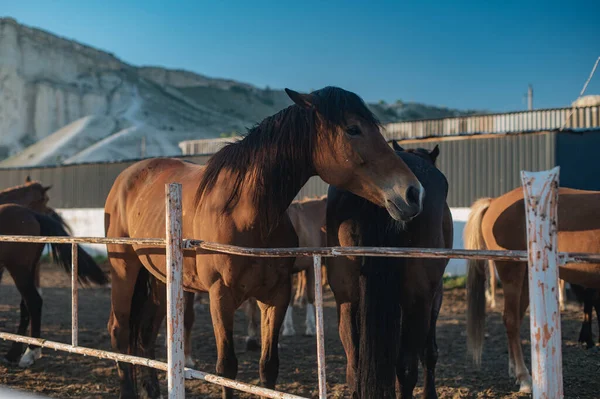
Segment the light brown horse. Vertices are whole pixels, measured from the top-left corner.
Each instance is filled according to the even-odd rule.
[[[488,265],[486,285],[486,290],[485,294],[486,300],[492,310],[496,308],[496,295],[497,281],[496,279],[497,275],[495,267],[493,261],[488,261]],[[566,292],[565,281],[559,278],[558,290],[559,288],[559,308],[561,311],[565,310]]]
[[[9,202],[0,206],[0,235],[59,236],[69,236],[68,226],[53,209],[47,207],[48,198],[47,192],[50,187],[43,187],[39,182],[31,182],[29,177],[25,185],[5,190],[0,193],[0,200]],[[45,244],[32,243],[0,242],[0,278],[5,268],[9,272],[21,296],[20,311],[20,321],[17,334],[24,335],[29,327],[31,337],[39,338],[41,326],[42,298],[35,285],[39,286],[39,263]],[[107,277],[90,256],[79,246],[78,251],[78,278],[83,283],[93,282],[101,285],[107,284]],[[10,362],[18,362],[20,367],[28,367],[41,357],[41,348],[30,344],[23,355],[23,343],[14,342],[5,358]],[[67,273],[71,273],[71,246],[67,244],[51,244],[54,260],[61,265]]]
[[[183,237],[249,247],[297,247],[298,237],[285,210],[311,176],[318,175],[326,182],[344,188],[386,209],[394,219],[408,221],[421,213],[424,190],[413,173],[385,142],[378,121],[356,94],[334,87],[328,87],[308,94],[285,90],[295,104],[264,120],[241,140],[228,145],[212,156],[205,167],[173,159],[150,159],[133,164],[118,176],[108,196],[105,207],[106,237],[165,237],[165,184],[178,181],[183,187]],[[271,389],[275,386],[279,368],[278,339],[282,322],[290,300],[293,258],[261,258],[234,256],[197,250],[184,253],[183,287],[186,291],[209,292],[211,314],[217,346],[217,374],[234,379],[237,374],[237,361],[233,345],[233,320],[235,310],[249,297],[257,298],[261,311],[261,343],[260,382]],[[138,344],[147,356],[152,356],[157,333],[163,321],[165,307],[161,299],[155,307],[145,304],[157,296],[147,288],[153,286],[152,278],[165,281],[165,250],[142,246],[108,245],[112,281],[111,310],[108,328],[113,347],[120,352],[137,352]],[[133,397],[136,390],[131,365],[118,363],[121,397]],[[157,374],[151,372],[143,387],[150,398],[159,396]],[[146,323],[154,327],[151,332],[139,335]],[[233,397],[232,389],[223,388],[223,398]],[[154,309],[156,313],[147,319],[144,313]]]
[[[497,198],[482,198],[473,203],[464,232],[465,249],[516,250],[527,250],[527,230],[523,195],[523,189],[519,187]],[[558,206],[558,251],[596,253],[600,252],[600,192],[560,188]],[[529,305],[527,262],[494,262],[504,290],[504,313],[503,317],[508,339],[509,367],[509,377],[515,377],[521,392],[531,392],[531,376],[524,361],[520,338],[520,329],[524,315]],[[467,325],[468,349],[478,365],[481,359],[484,335],[485,307],[485,261],[468,260],[468,298]],[[560,278],[568,282],[591,288],[600,288],[600,264],[567,264],[559,268]]]

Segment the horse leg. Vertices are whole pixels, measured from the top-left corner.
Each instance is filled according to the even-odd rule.
[[[41,317],[43,301],[36,288],[34,283],[34,279],[30,278],[23,282],[17,284],[17,287],[20,292],[28,311],[30,322],[30,336],[33,338],[40,338],[41,332]],[[30,366],[41,357],[41,347],[34,345],[29,345],[19,362],[19,367],[26,368]]]
[[[277,287],[275,292],[268,298],[258,298],[261,311],[261,356],[259,368],[260,380],[263,386],[274,390],[279,371],[279,362],[278,343],[280,331],[286,311],[291,299],[291,276]]]
[[[426,354],[425,351],[428,339],[435,339],[429,334],[432,312],[432,302],[423,298],[419,298],[414,296],[403,300],[403,304],[411,304],[403,306],[401,341],[400,350],[398,356],[396,373],[399,390],[399,398],[404,399],[412,399],[414,389],[417,383],[418,377],[419,358],[424,359]],[[434,385],[423,391],[423,397],[428,398],[437,398]],[[434,360],[433,353],[430,353],[431,359],[427,360]],[[434,358],[437,362],[437,353]]]
[[[185,365],[187,367],[194,368],[195,363],[192,357],[192,348],[191,337],[193,325],[195,321],[194,298],[194,292],[189,292],[185,291],[184,294],[184,301],[185,305],[184,314],[184,343]],[[157,332],[158,335],[158,329]]]
[[[491,309],[496,309],[496,285],[497,287],[496,278],[496,272],[495,268],[494,261],[490,260],[488,262],[489,279],[487,279],[488,288],[486,291],[486,299]]]
[[[443,282],[440,280],[440,285],[435,295],[431,311],[430,327],[425,350],[424,359],[422,359],[425,377],[423,395],[424,398],[437,398],[437,395],[435,383],[435,370],[438,358],[438,348],[436,338],[436,326],[443,299]]]
[[[559,308],[560,312],[565,310],[566,290],[565,286],[565,282],[564,280],[559,278],[558,282],[559,296]]]
[[[142,313],[139,330],[140,338],[140,346],[141,351],[140,356],[151,359],[155,359],[156,340],[159,332],[163,324],[166,313],[166,286],[162,283],[154,280],[152,287],[152,296],[146,300],[141,311]],[[142,367],[142,392],[140,396],[146,398],[150,399],[161,398],[157,369],[146,367]]]
[[[111,267],[111,310],[107,327],[111,340],[112,349],[126,355],[129,351],[130,331],[129,323],[132,299],[137,278],[142,265],[133,251],[125,246],[107,245]],[[120,399],[136,397],[134,388],[133,373],[133,366],[125,362],[117,362],[117,366],[120,383]],[[114,253],[113,257],[110,253]]]
[[[307,336],[316,336],[316,323],[315,318],[316,316],[314,304],[315,300],[315,284],[314,269],[314,265],[312,265],[305,271],[306,275],[306,281],[305,288],[307,307],[306,305],[305,334]]]
[[[599,291],[596,289],[594,289],[594,307],[596,311],[597,318],[597,322],[600,330],[600,300]],[[599,339],[600,341],[600,336]]]
[[[258,314],[258,306],[257,302],[255,298],[248,298],[245,304],[245,311],[248,323],[248,335],[246,338],[246,351],[256,351],[260,349],[260,345],[258,341],[258,322],[257,318]]]
[[[578,341],[583,344],[587,344],[586,345],[588,349],[594,346],[594,343],[592,329],[593,295],[594,294],[593,290],[588,289],[584,289],[583,298],[584,296],[584,320],[583,320]]]
[[[520,386],[520,392],[530,393],[532,388],[532,383],[528,368],[525,364],[520,339],[520,330],[523,316],[529,304],[528,291],[527,268],[526,264],[519,262],[497,262],[496,266],[501,278],[504,291],[504,311],[503,318],[507,335],[509,350],[509,357],[512,357],[512,362],[509,361],[509,376],[511,373],[511,367],[517,382]]]
[[[216,371],[218,375],[231,379],[236,379],[238,368],[238,362],[235,354],[233,334],[234,315],[237,305],[233,294],[229,288],[225,286],[223,282],[218,281],[209,289],[209,303],[211,315],[217,347],[217,356]],[[233,398],[233,390],[230,388],[223,388],[222,393],[223,399],[229,399]]]
[[[283,325],[282,336],[286,337],[287,336],[292,336],[296,335],[293,318],[293,299],[290,294],[290,301],[287,307],[284,318]],[[298,275],[298,280],[300,285],[300,277],[302,274],[302,270]],[[291,292],[291,286],[290,289]]]
[[[20,321],[17,332],[18,335],[24,335],[27,331],[30,321],[30,315],[24,300],[21,298],[20,307]],[[13,363],[18,361],[23,353],[23,343],[17,342],[15,340],[12,344],[10,349],[5,357],[7,361]]]
[[[346,355],[347,362],[346,371],[346,383],[351,392],[355,393],[358,392],[357,372],[358,362],[358,333],[356,323],[356,318],[358,307],[358,303],[354,303],[349,301],[337,305],[339,321],[339,333]]]
[[[293,303],[294,306],[300,307],[300,308],[304,306],[305,299],[306,283],[306,270],[300,270],[296,275],[296,288]],[[298,258],[295,262],[300,263],[302,260],[302,258]]]

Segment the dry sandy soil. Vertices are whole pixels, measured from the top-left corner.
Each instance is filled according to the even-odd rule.
[[[517,398],[529,396],[515,393],[517,387],[507,373],[507,354],[505,334],[500,313],[489,311],[486,326],[488,335],[485,344],[482,369],[474,370],[466,356],[465,335],[465,289],[446,290],[438,329],[439,357],[437,387],[440,398]],[[117,376],[114,362],[44,349],[44,356],[29,369],[24,370],[14,366],[0,365],[0,385],[31,391],[57,398],[118,398]],[[597,348],[584,350],[577,344],[581,315],[580,306],[572,303],[562,315],[565,398],[600,398],[599,357]],[[296,336],[282,339],[281,364],[278,389],[307,397],[317,397],[316,346],[315,337]],[[54,266],[43,265],[42,282],[44,300],[42,338],[70,343],[70,278]],[[109,309],[109,288],[87,288],[80,291],[80,346],[111,350],[106,325]],[[328,387],[328,398],[346,398],[350,395],[344,386],[345,357],[337,333],[337,317],[331,293],[326,291],[325,321]],[[209,314],[205,304],[196,309],[197,317],[193,335],[193,351],[197,369],[209,372],[214,372],[216,352]],[[238,380],[258,384],[258,352],[244,352],[245,317],[241,311],[236,316],[236,344],[239,362]],[[6,272],[0,289],[0,327],[2,331],[14,332],[18,321],[19,295]],[[220,387],[199,381],[186,381],[186,393],[189,398],[220,398]],[[525,320],[521,333],[527,363],[530,363],[529,342],[529,319]],[[296,329],[301,332],[304,310],[296,310]],[[166,391],[165,374],[160,373],[162,388]],[[8,350],[10,342],[2,342],[1,352]],[[159,358],[164,359],[164,347],[159,344]],[[253,397],[240,393],[241,398]],[[414,395],[421,394],[419,387]]]

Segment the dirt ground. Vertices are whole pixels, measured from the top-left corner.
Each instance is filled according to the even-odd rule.
[[[446,290],[438,327],[439,359],[437,369],[437,388],[440,398],[515,398],[528,397],[514,392],[518,388],[508,376],[506,338],[499,311],[489,311],[486,325],[487,333],[481,370],[474,370],[466,354],[465,319],[465,289]],[[114,362],[44,349],[44,356],[30,368],[24,370],[14,366],[0,365],[0,385],[31,391],[57,398],[118,398],[117,374]],[[578,304],[569,304],[562,317],[565,398],[600,398],[600,355],[597,347],[590,350],[581,349],[577,342],[582,315]],[[277,390],[317,398],[316,342],[314,337],[297,336],[282,338],[280,354],[281,364]],[[42,282],[44,303],[42,329],[42,338],[70,343],[70,278],[54,266],[43,265]],[[106,326],[109,309],[109,288],[88,288],[80,290],[80,346],[111,350]],[[337,317],[331,292],[326,290],[325,327],[326,339],[328,398],[348,398],[349,394],[344,385],[345,358],[337,332]],[[193,355],[196,360],[196,369],[214,373],[216,352],[209,314],[205,304],[196,309],[197,316],[193,334]],[[239,366],[238,380],[257,384],[259,353],[244,351],[245,317],[240,310],[236,317],[236,343]],[[18,319],[20,297],[6,272],[0,290],[0,330],[15,333]],[[186,381],[186,393],[189,398],[220,398],[220,387],[199,381]],[[530,364],[529,335],[529,319],[525,320],[521,334],[527,364]],[[295,309],[296,331],[303,332],[304,309]],[[165,351],[159,336],[159,358],[164,360]],[[0,353],[6,353],[10,342],[1,342]],[[159,373],[163,390],[166,390],[165,373]],[[249,398],[254,396],[239,393],[238,397]],[[599,333],[594,326],[595,336]]]

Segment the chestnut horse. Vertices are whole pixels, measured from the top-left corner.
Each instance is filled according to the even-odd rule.
[[[417,178],[387,144],[381,134],[379,122],[356,94],[334,87],[327,87],[308,94],[285,90],[294,103],[250,130],[244,138],[221,149],[203,166],[172,159],[148,159],[133,164],[118,176],[108,196],[105,207],[106,237],[165,237],[165,184],[173,182],[182,183],[183,237],[248,247],[298,247],[298,237],[285,210],[311,176],[319,175],[324,181],[350,191],[386,209],[395,220],[408,221],[421,212],[424,190]],[[216,373],[231,379],[236,378],[238,365],[233,344],[233,322],[235,310],[248,298],[257,298],[261,311],[261,356],[259,370],[261,384],[272,389],[275,385],[279,368],[278,339],[283,319],[290,301],[293,258],[269,258],[247,257],[197,250],[184,253],[183,287],[187,291],[208,292],[212,320],[217,346]],[[154,248],[141,245],[107,245],[112,277],[111,309],[108,329],[113,347],[122,353],[140,350],[152,358],[156,336],[164,318],[165,309],[164,296],[148,290],[155,286],[153,278],[164,283],[166,270],[164,248]],[[121,397],[134,397],[137,389],[131,364],[118,363]],[[159,396],[157,373],[151,371],[141,387],[150,398]],[[231,389],[223,388],[223,398],[234,397]],[[148,334],[145,325],[154,326]]]
[[[496,198],[482,198],[474,202],[464,230],[465,249],[514,250],[527,250],[527,228],[525,214],[523,189],[519,187]],[[559,188],[558,215],[558,251],[596,253],[600,252],[600,192]],[[520,338],[520,328],[526,311],[529,305],[527,262],[496,261],[495,265],[504,290],[504,312],[503,317],[508,340],[509,366],[509,377],[515,377],[521,392],[531,392],[531,376],[524,361]],[[480,364],[484,337],[485,307],[485,282],[486,276],[484,260],[468,260],[467,303],[467,335],[468,349],[476,363]],[[559,267],[560,278],[568,282],[590,288],[600,288],[600,264],[567,264]]]
[[[46,205],[48,201],[46,193],[50,187],[44,187],[37,182],[32,182],[28,180],[25,185],[0,192],[0,199],[10,202],[0,205],[0,235],[57,236],[69,236],[69,228],[57,213]],[[20,311],[20,321],[17,334],[24,335],[30,327],[30,337],[40,338],[42,303],[42,298],[36,287],[36,275],[39,280],[39,263],[45,244],[34,243],[0,242],[0,277],[5,269],[9,272],[21,296]],[[78,278],[83,283],[93,282],[100,285],[107,284],[107,276],[94,261],[89,254],[79,247],[78,252]],[[5,358],[10,362],[18,362],[20,367],[28,367],[41,357],[41,348],[30,344],[23,355],[23,343],[14,342]],[[50,244],[54,260],[62,266],[67,274],[71,274],[71,244]],[[20,202],[28,206],[19,205],[9,201]]]
[[[410,398],[417,382],[419,357],[425,370],[425,387],[423,397],[436,399],[435,380],[435,367],[437,360],[435,329],[443,294],[442,278],[448,259],[438,259],[386,257],[334,257],[327,263],[328,281],[336,299],[339,321],[339,332],[347,357],[346,380],[354,398],[396,398],[396,381],[399,386],[399,398]],[[327,210],[327,246],[374,246],[451,248],[453,235],[452,220],[446,201],[448,186],[446,178],[434,165],[437,151],[416,150],[404,151],[395,143],[398,157],[406,163],[421,182],[426,192],[421,214],[410,220],[399,222],[390,218],[381,208],[333,185],[329,188]]]

